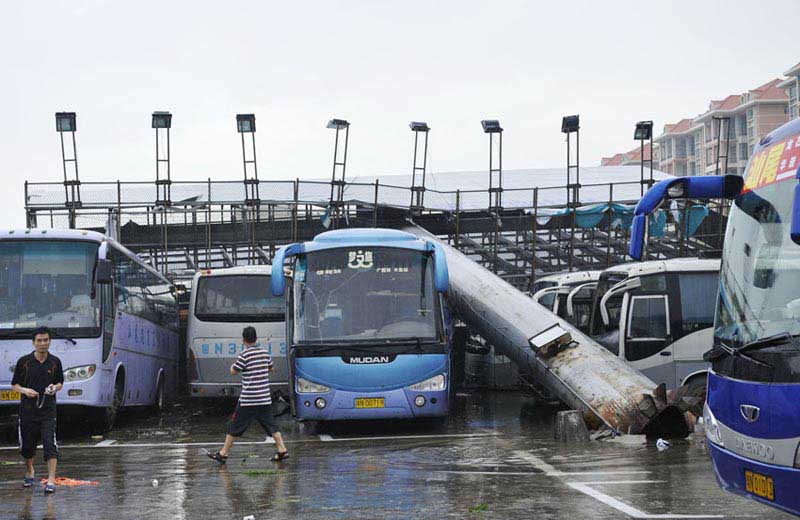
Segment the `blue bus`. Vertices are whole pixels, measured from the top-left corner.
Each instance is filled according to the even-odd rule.
[[[726,490],[750,497],[760,502],[800,515],[800,183],[800,119],[796,119],[767,135],[755,148],[744,176],[702,177],[667,181],[672,186],[654,186],[645,197],[652,196],[652,202],[665,198],[709,198],[723,196],[733,199],[725,237],[714,326],[713,347],[705,356],[711,363],[704,420],[712,461],[720,485]],[[641,213],[645,215],[652,204],[644,204]],[[640,248],[632,244],[632,251],[639,254]]]
[[[273,295],[280,296],[286,292],[286,336],[292,407],[297,419],[315,421],[358,419],[436,417],[447,416],[450,404],[451,322],[442,296],[449,286],[445,254],[440,245],[401,231],[384,229],[347,229],[321,233],[313,241],[289,245],[279,250],[273,262],[271,284]],[[292,274],[288,289],[284,265],[288,261]]]
[[[0,232],[0,415],[13,416],[18,409],[19,395],[10,389],[15,361],[33,350],[31,334],[38,327],[47,326],[53,333],[50,351],[63,361],[65,384],[58,397],[59,412],[77,412],[89,416],[94,430],[111,430],[120,408],[130,406],[148,406],[160,410],[177,389],[179,344],[177,307],[172,284],[134,254],[110,238],[95,232],[76,230],[25,229]]]

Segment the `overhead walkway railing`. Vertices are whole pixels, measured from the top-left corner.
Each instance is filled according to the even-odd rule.
[[[276,247],[292,241],[308,239],[325,230],[326,219],[330,219],[330,181],[292,180],[260,180],[259,204],[247,204],[248,196],[241,181],[171,181],[171,206],[157,205],[158,187],[151,182],[82,182],[82,207],[74,208],[65,203],[62,182],[25,184],[27,222],[30,227],[74,227],[104,231],[116,237],[132,249],[163,260],[161,269],[182,268],[179,260],[187,248],[200,267],[214,267],[209,262],[220,256],[203,251],[218,245],[224,246],[242,263],[264,261],[258,249],[271,253]],[[581,207],[566,206],[562,187],[504,187],[502,212],[490,212],[486,206],[488,189],[443,190],[426,186],[425,208],[413,207],[416,221],[438,236],[447,236],[457,248],[466,247],[477,253],[474,258],[521,289],[528,289],[537,277],[550,272],[579,269],[599,269],[625,261],[639,190],[639,181],[581,184]],[[669,258],[721,247],[725,208],[715,199],[658,208],[650,220],[648,258]],[[342,219],[341,226],[398,227],[410,213],[411,187],[375,182],[345,182],[342,206],[334,217]],[[174,250],[181,251],[180,256],[162,253]]]

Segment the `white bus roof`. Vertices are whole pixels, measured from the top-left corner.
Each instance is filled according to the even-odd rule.
[[[193,280],[196,280],[201,277],[208,276],[244,275],[271,275],[271,265],[267,264],[263,265],[251,265],[212,269],[199,269],[195,274]]]
[[[47,229],[29,228],[27,229],[18,229],[0,230],[0,240],[5,239],[71,239],[88,240],[100,242],[111,239],[105,235],[97,232],[77,229]]]
[[[623,264],[607,268],[604,272],[621,272],[626,273],[628,277],[639,276],[663,272],[697,272],[720,271],[721,259],[679,258],[676,259],[660,260],[656,260]]]
[[[580,271],[554,274],[545,276],[537,279],[537,282],[543,281],[554,282],[560,286],[565,285],[576,284],[586,282],[598,281],[602,270],[595,270],[593,271]]]
[[[169,285],[173,284],[161,273],[148,264],[135,253],[126,248],[125,246],[108,236],[98,232],[86,230],[73,229],[24,228],[20,229],[0,230],[0,240],[85,240],[99,243],[106,242],[113,245],[117,249],[123,252],[128,256],[137,258],[139,262],[143,267],[163,280]]]

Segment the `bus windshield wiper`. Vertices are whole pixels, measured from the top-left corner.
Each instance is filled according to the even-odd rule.
[[[77,343],[73,338],[63,333],[59,332],[54,329],[50,329],[50,332],[54,337],[63,339],[69,342],[73,345],[76,345]]]
[[[705,361],[713,361],[720,358],[724,355],[737,356],[744,358],[753,363],[765,367],[772,368],[772,366],[756,359],[746,354],[746,352],[767,348],[792,342],[792,336],[785,332],[751,341],[739,347],[733,347],[721,341],[717,346],[705,353],[703,357]]]

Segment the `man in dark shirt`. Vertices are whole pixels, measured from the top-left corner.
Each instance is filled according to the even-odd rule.
[[[31,487],[34,482],[34,465],[33,460],[37,445],[41,440],[44,450],[44,458],[48,467],[48,482],[45,487],[45,493],[55,492],[55,476],[59,453],[56,438],[56,393],[61,390],[64,380],[61,360],[48,352],[51,340],[50,332],[46,327],[35,330],[33,337],[34,352],[20,358],[17,362],[12,382],[12,390],[20,392],[21,396],[18,431],[21,454],[26,461],[27,469],[23,484],[24,487]]]

